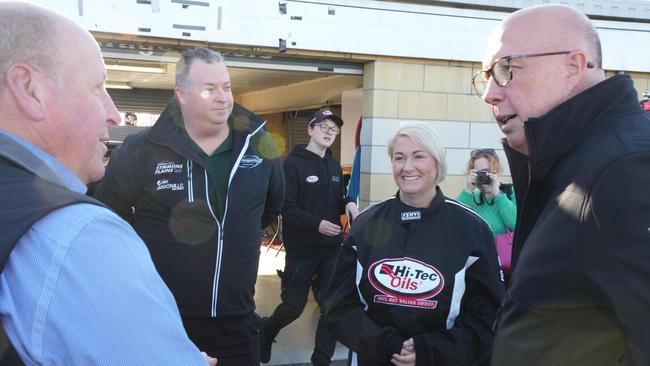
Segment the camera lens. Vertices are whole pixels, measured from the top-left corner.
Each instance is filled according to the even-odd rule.
[[[480,171],[478,172],[477,173],[477,177],[476,179],[477,185],[487,185],[491,184],[491,179],[487,171]]]

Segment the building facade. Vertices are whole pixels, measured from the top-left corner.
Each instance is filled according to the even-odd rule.
[[[439,1],[416,0],[408,1],[348,0],[311,1],[307,0],[114,0],[108,1],[74,0],[34,0],[70,15],[88,28],[99,42],[108,68],[108,82],[111,92],[121,112],[134,110],[156,115],[173,95],[174,65],[183,47],[206,46],[222,52],[230,69],[236,101],[267,119],[269,130],[286,154],[294,144],[304,142],[306,127],[303,120],[314,108],[329,107],[341,113],[346,123],[336,152],[344,166],[351,164],[354,156],[354,138],[357,122],[362,116],[361,145],[361,207],[382,200],[396,191],[386,150],[386,141],[401,124],[420,120],[432,124],[445,144],[449,169],[448,179],[441,185],[447,195],[454,196],[465,186],[464,167],[472,149],[489,147],[500,149],[501,136],[486,105],[471,92],[471,76],[479,70],[487,38],[498,22],[509,13],[523,7],[554,2],[546,0]],[[631,75],[640,96],[650,85],[650,1],[613,1],[557,1],[579,8],[593,20],[601,37],[604,57],[603,66],[609,75],[622,72]]]

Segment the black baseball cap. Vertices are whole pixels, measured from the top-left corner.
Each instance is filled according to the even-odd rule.
[[[343,124],[342,118],[336,115],[329,110],[325,109],[324,110],[320,110],[315,113],[314,114],[309,121],[308,125],[311,126],[324,120],[328,119],[332,121],[340,128]]]

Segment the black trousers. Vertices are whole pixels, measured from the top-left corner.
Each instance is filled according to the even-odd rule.
[[[324,317],[324,306],[327,288],[332,278],[338,251],[326,256],[315,258],[295,258],[288,255],[285,259],[285,266],[284,273],[281,278],[281,295],[282,303],[277,306],[266,325],[266,337],[274,339],[281,329],[288,325],[300,316],[307,302],[312,279],[316,275],[319,283],[318,302],[320,309],[320,315],[315,337],[315,347],[311,358],[313,365],[329,365],[336,346],[336,338],[326,329]]]
[[[218,358],[218,366],[259,366],[260,362],[259,329],[259,317],[256,313],[252,312],[246,315],[214,318],[192,317],[182,317],[183,323],[189,337],[201,351],[206,352],[209,356]]]

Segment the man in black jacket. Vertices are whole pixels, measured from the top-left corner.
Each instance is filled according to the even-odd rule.
[[[352,220],[359,212],[353,200],[345,197],[345,190],[341,168],[337,160],[333,158],[329,148],[333,143],[344,121],[329,110],[322,110],[315,113],[308,123],[309,145],[297,145],[284,162],[284,169],[286,181],[286,198],[282,212],[283,220],[283,238],[286,250],[285,269],[281,280],[282,292],[282,302],[275,310],[271,317],[263,319],[261,330],[261,360],[266,363],[270,361],[272,344],[279,331],[299,317],[306,304],[312,277],[316,275],[320,284],[324,288],[328,285],[332,276],[338,252],[343,239],[340,223],[340,215],[347,212]],[[313,365],[329,365],[336,343],[334,336],[326,329],[322,313],[323,309],[322,295],[326,291],[320,291],[318,300],[321,310],[321,315],[316,332],[315,347],[311,359]]]
[[[639,106],[637,94],[629,77],[621,75],[605,80],[599,37],[589,19],[575,9],[559,5],[548,5],[520,10],[507,17],[492,34],[481,71],[473,79],[475,90],[491,107],[499,127],[506,137],[504,145],[512,173],[518,205],[517,229],[513,249],[513,270],[509,289],[497,327],[492,364],[499,366],[519,365],[598,366],[650,364],[650,292],[647,287],[650,280],[650,235],[649,230],[650,196],[646,193],[650,183],[650,121]]]
[[[254,290],[259,262],[260,230],[280,213],[284,192],[284,181],[278,151],[271,137],[264,129],[265,121],[233,103],[229,74],[220,54],[206,48],[196,48],[184,51],[177,67],[176,86],[176,100],[165,109],[154,126],[129,138],[112,154],[105,177],[97,188],[96,196],[130,222],[147,245],[157,269],[173,293],[179,306],[184,325],[191,339],[212,355],[217,355],[220,365],[259,366],[259,318],[254,312]]]

